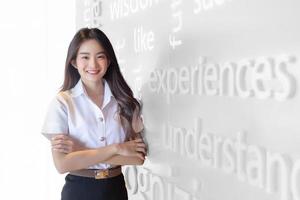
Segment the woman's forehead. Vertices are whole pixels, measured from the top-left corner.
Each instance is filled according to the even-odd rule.
[[[93,39],[89,40],[87,40],[83,42],[80,46],[80,49],[79,47],[78,53],[104,53],[105,51],[101,44],[97,41]]]

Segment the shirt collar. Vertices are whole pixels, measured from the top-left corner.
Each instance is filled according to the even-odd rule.
[[[79,79],[79,80],[75,86],[75,87],[72,88],[71,91],[72,96],[75,97],[82,95],[82,94],[87,95],[81,79]],[[103,108],[111,99],[111,97],[114,97],[109,86],[108,82],[103,78],[104,84],[104,95]]]
[[[83,85],[81,79],[79,79],[79,81],[77,83],[71,90],[72,97],[76,97],[81,95],[85,93],[84,90]]]
[[[111,90],[107,81],[103,78],[104,82],[104,99],[102,107],[103,108],[110,102],[111,98],[114,98],[114,95],[113,95]]]

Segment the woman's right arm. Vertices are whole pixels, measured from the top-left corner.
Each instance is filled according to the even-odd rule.
[[[56,168],[59,173],[65,173],[71,171],[87,168],[88,167],[105,161],[117,155],[130,156],[135,156],[141,158],[139,159],[144,159],[143,155],[144,151],[144,144],[141,139],[137,139],[120,144],[114,144],[103,147],[92,149],[83,150],[71,152],[72,153],[66,154],[52,149],[52,154],[54,163]]]

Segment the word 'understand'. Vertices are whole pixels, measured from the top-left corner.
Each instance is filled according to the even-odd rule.
[[[246,133],[242,132],[237,132],[236,139],[225,138],[209,133],[202,132],[202,121],[200,118],[196,118],[194,122],[194,129],[189,129],[174,127],[169,124],[164,125],[163,137],[162,140],[165,147],[173,152],[198,162],[206,166],[207,166],[222,170],[226,173],[231,173],[236,175],[240,181],[246,182],[254,186],[264,189],[269,193],[280,193],[281,200],[300,200],[300,159],[293,162],[291,160],[288,156],[278,153],[273,153],[261,147],[255,145],[247,144]]]

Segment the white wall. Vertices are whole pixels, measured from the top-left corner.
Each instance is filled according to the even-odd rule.
[[[299,127],[300,109],[299,82],[300,34],[299,15],[300,4],[299,0],[155,0],[87,0],[83,1],[77,0],[77,27],[88,25],[97,26],[104,30],[114,45],[121,67],[126,79],[144,103],[143,113],[147,130],[145,136],[149,144],[149,157],[143,167],[127,168],[125,173],[131,199],[156,200],[221,200],[300,200],[300,168]],[[272,168],[274,163],[280,166],[278,171]],[[227,68],[232,77],[221,71]]]
[[[0,125],[1,129],[0,152],[1,163],[0,168],[0,199],[59,199],[64,176],[58,175],[52,163],[49,144],[40,134],[40,130],[48,104],[62,83],[64,64],[68,45],[77,28],[85,26],[89,19],[84,13],[97,19],[93,22],[107,33],[115,47],[124,75],[139,97],[144,100],[144,116],[147,130],[145,136],[149,143],[149,156],[144,166],[124,170],[131,199],[164,199],[247,200],[253,199],[266,200],[300,200],[299,127],[298,120],[300,116],[299,86],[300,28],[298,24],[300,3],[296,0],[198,0],[190,1],[144,0],[138,9],[127,10],[121,18],[112,19],[110,7],[117,2],[137,3],[135,0],[89,1],[77,1],[78,10],[75,16],[75,1],[40,1],[36,0],[22,1],[0,1],[0,71],[2,75],[0,79]],[[233,95],[220,94],[220,86],[226,85],[226,80],[222,81],[215,77],[215,73],[228,62],[236,68],[253,71],[234,84],[235,90],[240,89],[244,91],[235,91]],[[139,38],[135,37],[137,32],[147,33],[149,42],[148,46],[142,50],[136,48]],[[282,170],[273,172],[268,166],[272,157],[281,161]],[[191,81],[191,75],[196,72],[186,72],[194,68],[208,70],[206,74],[194,77],[195,82]],[[227,155],[230,148],[235,153],[239,151],[246,154],[238,165],[237,156]],[[283,178],[279,182],[277,191],[267,188],[277,181],[267,178],[276,176]],[[180,87],[174,84],[179,71],[186,68]],[[261,179],[247,172],[241,165],[245,165],[248,169],[261,170]],[[238,142],[238,132],[246,133],[247,141]],[[173,48],[170,41],[174,35],[179,45]],[[102,2],[102,14],[97,16],[99,2]],[[203,87],[205,91],[192,93],[193,87],[197,89]],[[251,86],[252,94],[242,93]],[[177,138],[183,135],[184,144]],[[188,147],[196,147],[197,153]],[[213,154],[209,150],[213,146]],[[238,174],[238,169],[244,170]]]
[[[1,188],[0,199],[59,199],[61,187],[63,183],[63,176],[59,176],[55,170],[52,161],[49,142],[40,134],[41,127],[47,106],[50,100],[55,94],[62,82],[62,78],[65,58],[67,50],[67,46],[75,31],[75,1],[32,0],[24,1],[19,0],[17,1],[1,1],[0,6],[0,53],[1,57],[0,66],[1,71],[0,86],[1,95],[0,104],[0,125],[1,129],[0,152],[1,163],[0,168],[0,184]]]

